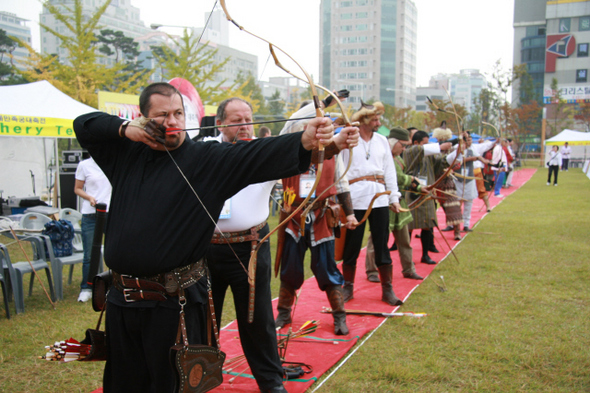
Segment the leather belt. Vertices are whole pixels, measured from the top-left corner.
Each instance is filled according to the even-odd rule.
[[[240,243],[248,241],[259,241],[258,231],[262,229],[266,224],[266,220],[260,224],[249,229],[242,231],[236,232],[232,232],[214,233],[210,243],[214,244]]]
[[[206,274],[206,270],[203,258],[193,264],[178,268],[168,272],[149,277],[138,277],[122,274],[112,271],[113,279],[113,285],[124,294],[126,302],[132,302],[145,300],[166,301],[168,296],[175,296],[179,295],[180,291],[193,285]]]
[[[349,180],[349,185],[351,185],[357,182],[362,181],[371,181],[379,183],[385,185],[384,175],[367,175],[369,176],[365,176]]]

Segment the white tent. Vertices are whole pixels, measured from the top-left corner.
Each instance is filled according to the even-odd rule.
[[[590,144],[590,133],[575,131],[566,129],[555,136],[546,140],[544,145],[551,146],[563,146],[567,141],[572,151],[570,159],[572,166],[578,166],[580,162],[585,161],[587,157],[587,148]],[[545,163],[549,158],[550,148],[546,148]],[[571,161],[575,159],[576,165]]]
[[[545,141],[545,145],[564,145],[566,141],[570,145],[590,145],[590,133],[582,132],[571,130],[566,129],[557,135]]]
[[[27,84],[7,86],[0,86],[0,150],[0,186],[4,199],[11,196],[22,197],[40,195],[42,190],[48,188],[51,183],[48,173],[49,162],[55,163],[57,139],[46,143],[48,138],[75,138],[72,123],[77,116],[96,110],[69,97],[45,80]]]

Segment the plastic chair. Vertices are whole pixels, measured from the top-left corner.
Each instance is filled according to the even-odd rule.
[[[83,253],[78,253],[74,252],[71,256],[57,257],[54,254],[52,244],[49,236],[43,235],[38,235],[41,241],[45,243],[48,255],[46,257],[47,262],[51,265],[54,278],[54,285],[58,300],[63,300],[63,266],[70,265],[70,272],[68,284],[71,284],[72,280],[72,275],[74,264],[83,264]]]
[[[59,218],[62,219],[67,220],[71,222],[74,228],[74,238],[72,244],[74,252],[83,252],[83,244],[82,240],[81,229],[82,213],[76,210],[69,208],[63,208],[60,212]],[[70,271],[70,284],[71,282],[71,277],[73,269],[73,265]]]
[[[43,230],[46,223],[47,223],[53,220],[46,215],[39,213],[27,213],[22,216],[20,223],[20,227],[24,229],[37,230]]]
[[[37,271],[45,270],[47,277],[50,294],[52,301],[56,301],[54,288],[49,267],[46,261],[46,257],[42,239],[37,236],[17,236],[21,242],[30,242],[33,253],[29,257],[31,260],[31,264],[27,261],[12,263],[9,256],[8,251],[4,245],[2,245],[2,266],[5,276],[7,271],[11,286],[14,296],[16,312],[18,314],[24,312],[24,286],[23,282],[25,273],[31,273],[31,277],[29,287],[29,296],[31,296],[34,279],[33,269]]]
[[[7,286],[11,283],[10,282],[6,282],[3,274],[4,268],[0,273],[0,282],[2,289],[3,298],[6,312],[7,319],[10,319],[9,300],[8,294],[8,290]],[[4,245],[0,244],[0,260],[4,261],[5,258],[4,255],[8,255],[8,251]],[[2,267],[4,264],[2,262]]]

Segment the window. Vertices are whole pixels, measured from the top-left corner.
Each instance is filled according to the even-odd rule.
[[[368,17],[368,13],[366,12],[357,12],[355,16],[358,19],[362,18],[366,18]]]
[[[527,27],[526,28],[526,37],[530,37],[534,36],[545,35],[545,26],[529,26]]]
[[[352,1],[342,1],[340,5],[342,7],[351,7],[352,5]]]
[[[340,25],[340,30],[343,31],[352,31],[352,25],[342,25],[341,27]]]
[[[368,25],[366,24],[360,24],[356,25],[356,30],[359,31],[363,31],[368,29]]]
[[[341,19],[352,19],[352,13],[344,13],[342,14],[341,15]]]
[[[578,44],[578,57],[588,57],[589,55],[589,44],[587,43],[580,43],[582,44]]]
[[[586,31],[590,30],[590,16],[579,17],[579,30],[582,31]]]
[[[587,69],[579,69],[577,70],[576,71],[576,81],[577,83],[582,82],[587,82]]]
[[[564,18],[559,20],[559,31],[560,33],[569,32],[571,31],[571,19],[569,18]]]

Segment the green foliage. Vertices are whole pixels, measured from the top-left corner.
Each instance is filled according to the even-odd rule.
[[[100,31],[100,35],[96,38],[103,44],[99,47],[99,51],[107,56],[115,55],[115,62],[119,63],[119,56],[128,60],[132,60],[137,57],[140,53],[138,49],[139,44],[129,37],[126,37],[123,32],[110,29],[105,29]]]
[[[409,106],[404,108],[400,108],[384,103],[385,111],[381,121],[382,125],[390,129],[396,126],[400,126],[404,128],[407,128],[411,126],[421,129],[428,121],[429,115],[425,112],[419,112],[414,110]]]
[[[204,104],[216,105],[225,99],[232,97],[240,97],[249,101],[249,95],[242,92],[243,84],[236,82],[227,89],[220,88],[227,81],[221,80],[211,86],[208,82],[216,80],[215,76],[219,73],[228,62],[229,58],[217,63],[216,56],[218,51],[198,41],[191,30],[185,29],[181,38],[173,40],[174,46],[152,46],[152,53],[160,68],[163,80],[169,80],[176,77],[181,77],[191,82],[198,92]]]
[[[548,132],[546,136],[548,138],[558,134],[563,129],[571,128],[573,124],[573,110],[572,106],[568,105],[565,99],[562,98],[557,79],[553,78],[550,86],[554,94],[552,102],[550,105],[553,113],[553,121],[547,120]]]
[[[20,45],[28,49],[30,56],[25,62],[26,70],[19,73],[29,81],[47,80],[60,90],[73,98],[90,106],[97,107],[97,90],[105,90],[123,93],[137,94],[144,85],[148,77],[147,72],[137,72],[129,68],[129,64],[122,62],[118,62],[111,66],[102,65],[97,62],[99,56],[95,49],[98,42],[95,33],[100,27],[99,20],[110,4],[109,0],[96,9],[95,13],[89,17],[83,14],[83,0],[74,0],[72,6],[61,4],[57,6],[48,2],[43,3],[44,7],[66,28],[67,33],[61,33],[43,24],[40,26],[60,41],[60,47],[66,50],[66,58],[64,62],[58,61],[58,56],[54,54],[40,54],[33,50],[27,43],[19,41]],[[68,11],[63,12],[62,8]]]
[[[26,83],[25,79],[19,76],[13,62],[12,52],[17,48],[17,42],[7,34],[5,30],[0,29],[0,85],[10,85]]]

